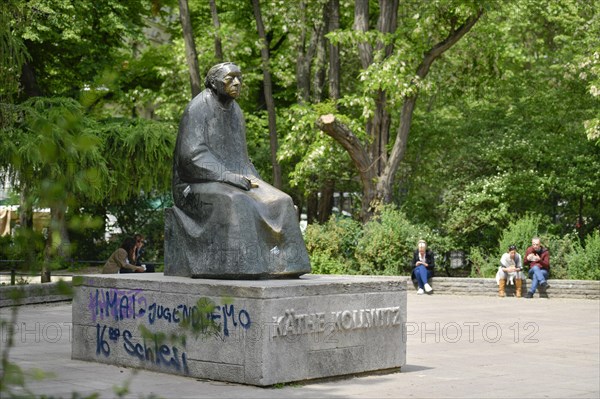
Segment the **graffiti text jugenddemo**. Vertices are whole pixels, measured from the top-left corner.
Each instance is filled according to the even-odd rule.
[[[250,329],[251,321],[249,312],[244,309],[236,309],[233,304],[216,305],[212,303],[211,311],[201,314],[201,310],[195,305],[179,304],[171,306],[153,302],[149,304],[141,290],[97,289],[91,293],[88,307],[93,322],[100,318],[101,320],[113,318],[115,321],[145,317],[150,325],[154,325],[158,321],[178,324],[183,323],[190,324],[195,327],[200,326],[213,322],[222,330],[224,336],[229,336],[229,329],[240,326],[245,330]]]

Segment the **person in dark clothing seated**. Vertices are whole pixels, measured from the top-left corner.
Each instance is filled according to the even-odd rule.
[[[136,234],[134,237],[136,241],[135,264],[144,268],[146,272],[155,272],[154,264],[147,263],[149,264],[144,263],[143,259],[145,252],[145,248],[146,240],[142,234]]]
[[[418,248],[414,253],[411,264],[413,268],[411,278],[417,282],[418,287],[417,294],[421,295],[425,293],[432,293],[433,290],[428,281],[431,277],[433,277],[435,265],[435,261],[433,252],[427,249],[427,243],[423,240],[418,241]]]

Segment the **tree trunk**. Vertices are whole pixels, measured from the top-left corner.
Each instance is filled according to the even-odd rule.
[[[412,96],[405,98],[400,117],[400,125],[394,145],[390,157],[380,178],[377,185],[377,192],[384,203],[392,203],[392,191],[393,181],[400,162],[404,157],[414,109],[417,98],[416,94]]]
[[[380,14],[378,20],[377,27],[378,31],[385,34],[389,34],[395,32],[397,28],[398,0],[380,0]],[[379,41],[376,45],[376,50],[381,50],[385,47],[385,58],[389,57],[392,53],[393,49],[393,45],[391,43],[386,46],[383,42]]]
[[[179,0],[180,20],[182,27],[183,35],[186,51],[186,59],[188,64],[190,79],[192,99],[202,91],[202,87],[200,75],[196,49],[190,15],[187,0]]]
[[[308,102],[310,94],[310,62],[307,62],[308,58],[306,40],[307,35],[306,12],[306,1],[301,1],[299,5],[301,22],[300,24],[301,28],[300,37],[297,48],[296,71],[296,80],[298,97],[298,101],[302,103]]]
[[[583,242],[584,238],[584,233],[583,235],[584,229],[583,230],[584,220],[583,214],[584,206],[584,196],[582,193],[579,197],[578,218],[576,224],[576,230],[579,237]]]
[[[387,109],[387,101],[385,92],[377,92],[375,116],[367,124],[366,129],[372,140],[370,145],[363,145],[351,131],[337,120],[334,115],[322,115],[317,122],[317,127],[336,140],[347,151],[358,170],[363,190],[361,216],[365,221],[371,216],[375,205],[380,202],[387,203],[392,202],[392,190],[394,178],[400,163],[404,156],[418,91],[413,95],[405,97],[403,105],[396,139],[389,157],[386,150],[389,137],[390,119]],[[465,21],[461,26],[452,30],[444,40],[436,44],[426,53],[416,71],[417,77],[422,80],[426,77],[433,62],[468,32],[482,15],[484,9],[479,9],[477,13]],[[378,22],[378,29],[383,33],[391,33],[396,29],[398,0],[380,0],[381,13]],[[355,0],[355,11],[354,30],[365,33],[368,29],[368,0]],[[369,43],[363,42],[359,44],[359,54],[362,67],[367,69],[373,61],[373,51]],[[389,56],[394,49],[390,46],[383,48],[384,43],[380,42],[376,44],[378,50],[385,50],[385,55]]]
[[[259,0],[252,0],[253,8],[257,25],[258,34],[262,43],[261,50],[261,56],[264,81],[264,90],[265,100],[267,107],[271,154],[271,160],[273,171],[273,184],[276,188],[281,189],[282,183],[281,168],[277,160],[278,141],[276,127],[276,119],[275,106],[272,91],[272,84],[269,63],[269,51],[263,22],[261,12]]]
[[[329,29],[329,16],[330,10],[328,5],[323,5],[322,16],[311,28],[307,20],[307,1],[301,1],[299,5],[300,9],[301,28],[300,37],[297,47],[296,76],[298,99],[299,102],[304,103],[311,101],[318,102],[322,101],[327,68],[327,42],[325,35]],[[308,201],[310,208],[308,211],[308,222],[321,221],[321,207],[318,194],[320,193],[321,201],[327,194],[324,182],[318,193],[310,192]],[[314,70],[310,71],[314,59],[316,59]],[[338,75],[338,94],[339,92],[339,66],[337,71]]]
[[[326,6],[324,6],[322,12],[322,17],[315,26],[313,32],[313,38],[315,49],[315,64],[312,86],[312,96],[313,102],[321,102],[323,97],[323,87],[325,83],[327,66],[327,48],[325,38],[326,29],[328,25],[328,10]]]
[[[369,154],[361,142],[352,132],[349,128],[339,121],[331,114],[321,116],[318,120],[316,124],[318,128],[330,136],[340,144],[348,153],[353,163],[359,171],[359,175],[363,189],[363,196],[361,212],[361,218],[368,221],[378,201],[377,196],[376,185],[378,177],[371,158]]]
[[[372,139],[371,152],[371,156],[375,163],[375,167],[379,176],[382,173],[388,160],[387,146],[389,142],[391,122],[391,117],[387,109],[387,95],[385,91],[378,90],[377,94],[375,111],[372,120],[367,123],[367,132]],[[377,30],[384,34],[391,34],[397,29],[398,0],[380,0],[380,13],[377,25]],[[376,44],[376,51],[380,51],[384,50],[385,58],[388,58],[392,54],[393,48],[392,44],[386,45],[379,40]]]
[[[22,68],[21,81],[23,88],[24,93],[27,98],[34,97],[42,96],[42,93],[37,82],[33,69],[29,63],[25,63]]]
[[[44,257],[44,261],[42,265],[41,278],[42,283],[50,282],[51,272],[51,266],[54,261],[67,261],[70,255],[70,240],[68,234],[66,220],[66,206],[62,203],[51,207],[51,219],[45,246]]]
[[[367,32],[369,29],[369,0],[355,0],[355,8],[353,29],[358,32]],[[373,61],[373,50],[371,44],[365,41],[359,43],[358,47],[359,51],[359,58],[363,69],[369,68]]]
[[[308,194],[307,203],[307,224],[311,224],[317,221],[318,213],[318,193],[316,192],[311,192]]]
[[[366,127],[368,135],[372,138],[370,148],[369,150],[374,163],[373,166],[377,172],[377,175],[381,173],[387,161],[387,147],[389,139],[389,131],[391,122],[389,113],[386,108],[387,106],[387,97],[384,91],[378,90],[373,118],[367,122]]]
[[[301,18],[301,30],[300,37],[297,48],[296,75],[298,100],[305,103],[309,101],[312,93],[312,97],[315,102],[321,101],[322,97],[322,90],[326,74],[326,48],[325,35],[328,22],[328,9],[324,5],[322,11],[322,16],[316,24],[310,27],[307,21],[306,1],[302,1],[299,6]],[[314,71],[314,75],[311,71],[311,65],[316,56],[316,61]],[[310,28],[310,38],[308,33]]]
[[[328,221],[331,216],[333,207],[333,198],[335,187],[335,181],[331,179],[327,179],[321,188],[321,197],[319,202],[318,219],[319,223],[324,223]]]
[[[418,91],[413,95],[405,98],[400,118],[400,122],[396,139],[387,162],[378,182],[377,187],[378,196],[382,199],[384,203],[390,203],[392,200],[392,189],[394,178],[400,163],[404,157],[414,110],[418,95]],[[434,45],[430,50],[426,52],[420,64],[417,68],[416,74],[422,81],[427,75],[431,66],[436,59],[455,44],[467,33],[468,33],[484,12],[481,7],[476,14],[467,19],[464,23],[454,30],[452,30],[444,40]]]
[[[331,99],[335,101],[340,99],[340,67],[339,46],[329,43],[329,94]],[[329,0],[329,11],[330,15],[329,20],[328,33],[337,30],[340,26],[340,21],[339,0]]]
[[[71,252],[71,244],[67,229],[66,210],[66,205],[62,204],[58,204],[51,208],[51,231],[54,237],[58,239],[59,243],[54,243],[54,249],[58,258],[64,260],[68,260]]]
[[[31,201],[29,199],[30,193],[27,184],[21,181],[20,186],[19,203],[20,201],[19,210],[19,222],[20,228],[25,229],[33,229],[33,209]]]
[[[215,0],[209,0],[210,7],[213,24],[215,31],[215,35],[214,39],[215,43],[215,57],[218,62],[223,62],[223,57],[222,44],[220,34],[220,23],[219,19],[216,5]]]

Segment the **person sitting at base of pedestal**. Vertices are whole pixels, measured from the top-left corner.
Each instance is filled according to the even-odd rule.
[[[145,272],[144,268],[140,266],[136,266],[134,261],[136,246],[136,240],[131,237],[126,237],[119,248],[110,255],[102,270],[102,274],[128,273],[135,272]]]

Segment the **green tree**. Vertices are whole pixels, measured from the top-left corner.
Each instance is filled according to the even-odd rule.
[[[13,117],[6,125],[6,133],[1,138],[0,174],[9,177],[14,189],[22,195],[20,211],[26,221],[33,205],[51,208],[52,221],[46,243],[46,269],[54,257],[63,258],[69,255],[69,230],[99,224],[84,211],[106,209],[108,203],[115,204],[124,203],[142,194],[164,195],[170,185],[170,162],[176,130],[174,124],[135,119],[105,118],[108,116],[146,114],[149,106],[139,95],[168,84],[164,67],[170,57],[161,52],[155,57],[143,50],[149,41],[141,34],[151,10],[149,4],[141,0],[128,2],[108,1],[99,5],[89,1],[40,0],[28,2],[11,1],[7,6],[11,17],[8,27],[2,27],[2,36],[13,39],[1,48],[13,51],[2,54],[2,69],[7,65],[5,57],[16,52],[24,55],[14,63],[22,66],[18,73],[21,86],[12,89],[11,98],[16,104],[11,108]],[[31,225],[22,222],[23,233]],[[104,219],[105,211],[96,217]]]
[[[101,73],[104,69],[113,64],[118,55],[118,49],[126,47],[128,38],[139,38],[142,33],[143,19],[150,11],[143,0],[133,0],[124,3],[116,0],[110,0],[100,3],[89,1],[72,2],[67,0],[38,0],[34,1],[21,2],[13,15],[12,26],[14,34],[22,39],[31,58],[24,64],[21,76],[24,97],[44,95],[75,97]]]
[[[70,242],[67,231],[66,214],[68,207],[94,198],[103,197],[108,185],[108,171],[100,150],[101,142],[92,132],[92,121],[84,117],[81,105],[72,99],[34,97],[19,106],[21,116],[18,123],[3,136],[0,168],[10,180],[14,188],[26,192],[31,206],[34,202],[39,207],[48,207],[51,211],[51,219],[46,244],[43,278],[50,267],[49,263],[57,255],[62,259],[70,254]]]
[[[365,134],[358,134],[332,114],[321,116],[318,121],[319,128],[339,142],[349,154],[359,173],[363,190],[362,215],[367,219],[371,213],[373,202],[391,203],[393,197],[392,188],[400,162],[404,157],[417,98],[427,76],[434,62],[466,35],[471,30],[483,13],[483,6],[461,1],[439,2],[415,5],[416,9],[411,10],[409,4],[400,14],[397,0],[381,1],[378,8],[371,15],[368,0],[356,0],[355,5],[355,16],[353,30],[337,36],[335,40],[357,45],[362,70],[360,78],[363,85],[355,91],[351,98],[341,99],[348,104],[355,103],[363,107],[362,115],[366,127]],[[373,15],[377,20],[376,29],[372,28],[370,22]],[[401,108],[400,114],[392,115],[392,108]],[[397,129],[395,139],[391,134],[393,124]]]
[[[598,100],[588,93],[593,78],[574,68],[574,59],[586,58],[586,50],[600,46],[597,32],[598,12],[590,2],[569,2],[553,3],[531,0],[517,3],[503,3],[501,7],[490,9],[483,20],[440,62],[445,67],[432,70],[430,77],[431,87],[421,98],[428,106],[416,110],[413,129],[406,158],[400,167],[396,200],[408,214],[420,221],[448,232],[462,248],[482,246],[486,252],[495,248],[500,233],[508,224],[531,212],[546,216],[549,231],[561,235],[576,231],[582,236],[598,227],[600,152],[586,140],[586,122],[597,115]]]
[[[29,57],[22,39],[13,32],[18,28],[11,22],[12,16],[19,13],[19,3],[15,0],[8,0],[0,4],[0,129],[8,128],[14,121],[15,111],[12,105],[19,90],[19,82],[20,72],[24,64],[28,61]]]

